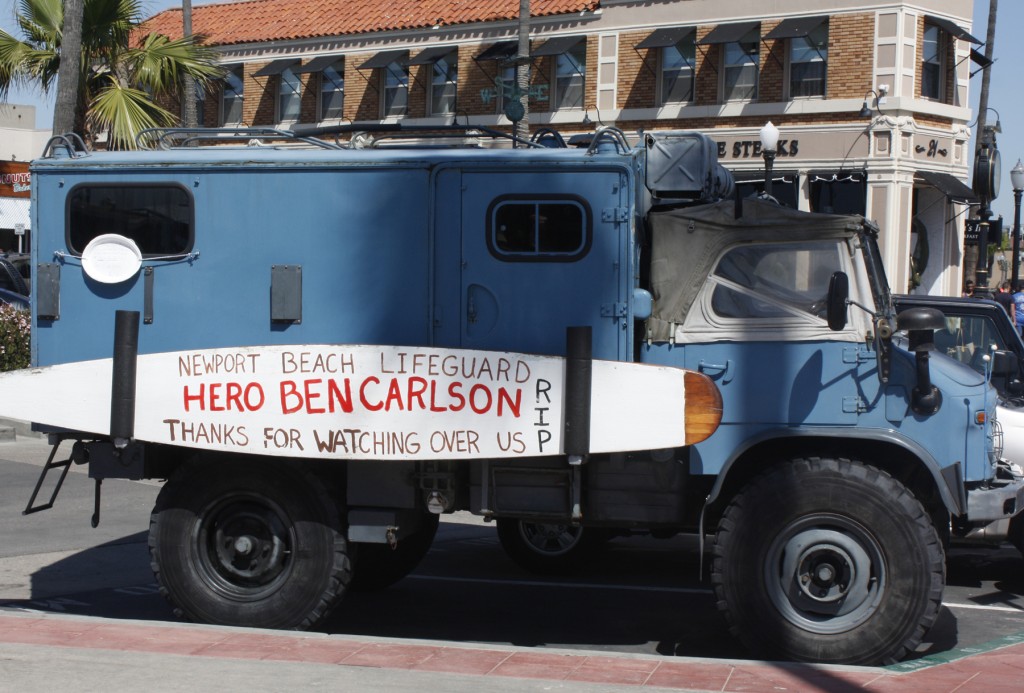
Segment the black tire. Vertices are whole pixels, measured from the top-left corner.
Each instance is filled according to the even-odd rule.
[[[248,460],[183,466],[162,488],[152,514],[149,539],[152,566],[163,595],[171,602],[177,616],[198,622],[247,627],[295,629],[309,628],[326,617],[344,594],[352,573],[345,536],[340,530],[338,513],[319,480],[286,463]]]
[[[721,519],[714,549],[712,580],[720,609],[725,612],[732,634],[761,658],[872,665],[897,662],[915,649],[938,616],[945,579],[945,563],[941,541],[923,506],[907,489],[884,472],[857,461],[829,459],[797,459],[757,477],[735,497]]]
[[[439,524],[439,516],[431,513],[423,513],[420,527],[413,533],[400,540],[393,550],[388,544],[370,544],[364,543],[356,545],[353,576],[348,588],[355,591],[373,591],[383,589],[397,582],[413,571],[429,551]]]
[[[0,258],[0,271],[6,279],[5,281],[10,284],[11,290],[24,296],[28,296],[30,290],[28,284],[13,263],[4,258]]]
[[[522,568],[538,574],[555,575],[571,573],[586,565],[607,542],[611,535],[602,530],[555,522],[534,522],[499,517],[496,521],[499,540],[507,555]]]

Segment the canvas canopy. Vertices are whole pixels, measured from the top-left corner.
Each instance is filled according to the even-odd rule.
[[[742,199],[742,216],[736,218],[737,202],[732,200],[697,206],[650,213],[651,247],[651,286],[654,302],[652,315],[648,322],[648,337],[654,341],[674,340],[675,327],[684,323],[707,278],[726,249],[745,242],[797,241],[830,238],[847,239],[864,226],[863,218],[854,216],[808,213],[781,207],[774,203],[756,198]]]

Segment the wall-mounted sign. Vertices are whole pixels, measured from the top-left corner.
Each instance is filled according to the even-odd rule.
[[[31,176],[28,162],[0,162],[0,197],[10,197],[29,198],[31,190]]]
[[[719,159],[739,159],[762,158],[762,147],[759,140],[736,140],[731,143],[724,141],[716,141]],[[778,143],[776,157],[787,157],[796,156],[799,152],[799,140],[780,139]]]
[[[965,245],[978,245],[981,234],[981,219],[974,218],[965,220],[965,226],[964,241]],[[1003,234],[1003,218],[1000,216],[989,220],[989,225],[988,244],[1000,244]]]

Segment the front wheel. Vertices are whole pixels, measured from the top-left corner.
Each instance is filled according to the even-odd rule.
[[[249,627],[293,629],[309,628],[324,618],[344,594],[352,573],[347,543],[340,529],[337,510],[319,480],[286,463],[259,461],[213,463],[183,466],[162,488],[152,515],[149,540],[152,566],[163,595],[174,605],[176,615],[198,622]]]
[[[560,522],[534,522],[500,517],[496,521],[499,540],[507,555],[523,568],[537,574],[565,574],[579,569],[603,547],[611,536],[607,531]]]
[[[915,649],[937,617],[945,578],[945,565],[940,539],[922,505],[907,489],[884,472],[860,462],[831,459],[799,459],[777,467],[755,479],[735,497],[722,518],[715,543],[712,578],[720,608],[725,612],[732,633],[757,656],[829,663],[876,664],[896,662]]]

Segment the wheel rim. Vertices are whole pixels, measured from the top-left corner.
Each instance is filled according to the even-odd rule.
[[[519,532],[528,547],[538,553],[548,556],[563,555],[572,551],[579,543],[582,537],[583,527],[556,523],[536,523],[520,521],[519,526]]]
[[[216,501],[201,514],[193,538],[201,573],[209,584],[222,595],[244,601],[256,601],[275,591],[286,581],[291,568],[295,538],[286,515],[278,505],[264,497],[256,495],[236,495]]]
[[[789,622],[810,632],[825,634],[845,632],[867,621],[877,608],[886,587],[885,563],[879,543],[866,529],[848,518],[829,514],[822,514],[803,518],[788,525],[769,547],[764,566],[768,593],[774,605]]]

